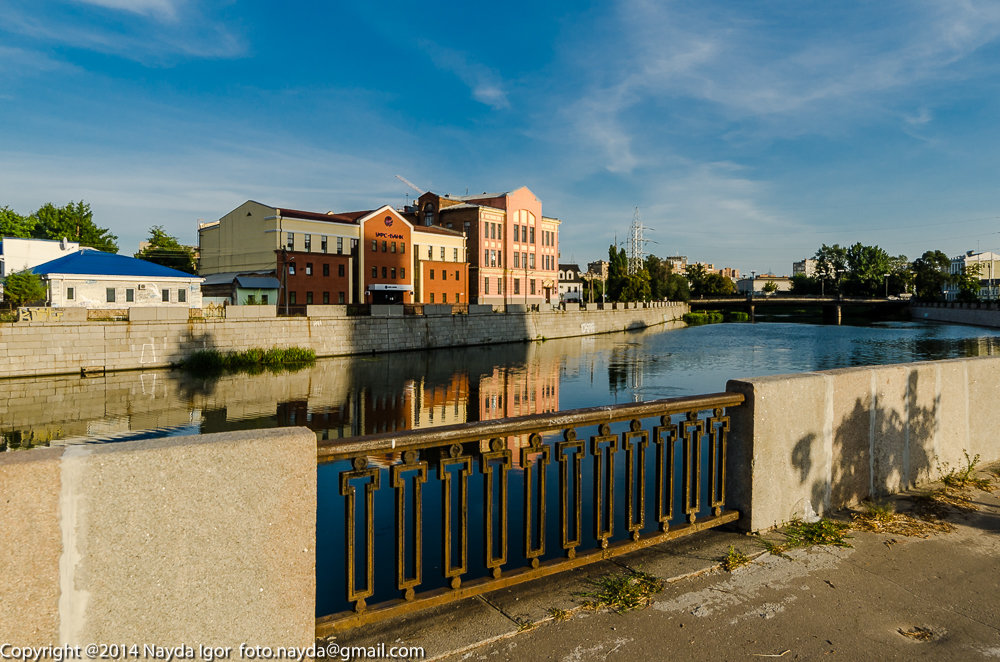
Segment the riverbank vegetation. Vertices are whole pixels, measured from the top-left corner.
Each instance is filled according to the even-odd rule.
[[[218,374],[226,372],[241,372],[258,373],[266,370],[277,371],[294,370],[309,366],[315,363],[316,356],[314,350],[297,347],[287,348],[252,348],[244,351],[230,352],[222,352],[213,349],[196,351],[181,364],[181,368],[187,372],[197,374]]]
[[[748,313],[737,311],[732,311],[725,314],[720,311],[695,311],[683,314],[683,321],[690,326],[727,322],[749,322],[749,317]]]

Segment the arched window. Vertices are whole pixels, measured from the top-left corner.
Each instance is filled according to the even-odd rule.
[[[430,226],[433,224],[434,214],[434,205],[429,202],[425,204],[423,211],[424,211],[424,222],[425,226]]]

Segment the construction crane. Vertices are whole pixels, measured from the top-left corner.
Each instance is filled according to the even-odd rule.
[[[407,185],[415,191],[420,195],[422,195],[427,191],[422,189],[421,189],[407,179],[397,174],[395,177],[396,178]]]

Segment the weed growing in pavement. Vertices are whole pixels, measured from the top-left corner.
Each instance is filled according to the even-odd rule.
[[[974,476],[980,457],[978,453],[972,458],[967,451],[963,449],[963,453],[965,457],[965,468],[951,469],[947,463],[941,464],[942,476],[941,481],[947,488],[959,489],[972,487],[986,491],[992,491],[992,481],[988,478],[978,478]]]
[[[850,537],[847,534],[851,527],[848,523],[831,520],[827,518],[822,518],[814,522],[805,522],[800,519],[796,519],[787,524],[780,533],[785,537],[784,542],[778,543],[763,541],[767,551],[773,554],[782,554],[790,549],[820,545],[828,545],[844,547],[852,547],[847,541]]]
[[[752,559],[748,555],[736,549],[734,545],[730,545],[726,555],[722,562],[722,568],[728,572],[732,572],[738,568],[751,563]]]
[[[561,609],[553,607],[548,610],[549,615],[556,621],[563,621],[567,620],[571,618],[571,614],[566,610]]]
[[[663,590],[663,582],[660,578],[642,572],[630,571],[613,575],[608,575],[589,581],[594,590],[580,594],[589,599],[584,602],[584,606],[589,609],[595,609],[607,608],[619,613],[646,607],[651,603],[653,595]]]

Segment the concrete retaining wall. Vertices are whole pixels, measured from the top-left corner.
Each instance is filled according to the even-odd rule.
[[[328,309],[314,317],[259,318],[275,309],[267,306],[230,306],[225,319],[123,321],[119,322],[21,322],[0,324],[0,377],[79,373],[82,367],[118,370],[164,367],[178,363],[198,349],[241,350],[253,347],[303,347],[313,349],[320,357],[442,347],[480,345],[597,334],[669,323],[681,324],[680,319],[688,309],[686,304],[657,303],[645,308],[598,311],[555,311],[437,316],[402,316],[402,306],[385,306],[381,314],[400,312],[398,316],[330,317]],[[238,311],[254,317],[236,318],[230,311]]]
[[[996,303],[971,304],[955,303],[923,305],[915,304],[911,306],[912,319],[936,321],[992,327],[1000,327],[1000,311]]]
[[[173,647],[182,644],[238,647],[242,642],[264,646],[310,646],[314,637],[316,470],[315,434],[303,428],[290,428],[0,453],[0,640],[15,645],[145,643]]]
[[[729,502],[744,513],[743,525],[751,530],[766,529],[799,517],[832,510],[939,478],[946,468],[964,466],[963,450],[985,462],[1000,461],[1000,410],[995,403],[1000,377],[1000,357],[976,358],[836,370],[730,381],[726,390],[744,393],[747,405],[732,410],[732,431],[727,462]]]

